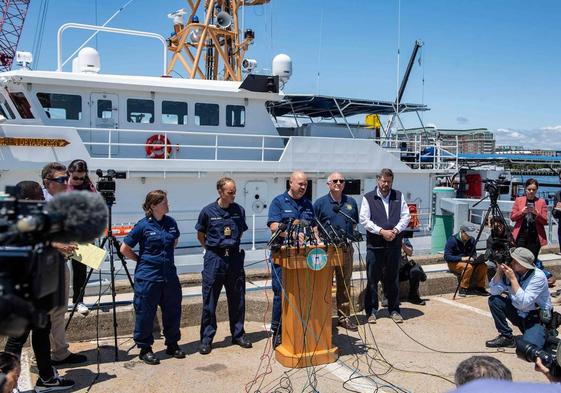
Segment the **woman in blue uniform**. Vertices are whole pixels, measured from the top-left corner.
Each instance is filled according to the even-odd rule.
[[[179,347],[182,291],[174,262],[174,250],[177,244],[180,233],[175,220],[166,215],[169,211],[167,195],[163,190],[156,190],[148,193],[143,206],[146,216],[138,222],[124,240],[120,250],[126,257],[137,262],[135,273],[134,296],[134,305],[136,316],[134,335],[135,342],[140,349],[140,359],[151,365],[159,364],[159,360],[152,351],[152,345],[154,341],[152,332],[157,306],[161,306],[163,329],[167,354],[176,358],[184,358],[185,354]],[[135,253],[132,248],[139,244],[139,254]]]
[[[223,287],[225,287],[228,305],[230,328],[232,336],[232,343],[245,348],[251,348],[252,344],[245,336],[244,326],[245,312],[245,288],[244,251],[240,249],[240,240],[242,235],[248,228],[245,221],[245,210],[235,202],[236,186],[234,180],[225,176],[217,181],[217,189],[219,197],[216,201],[204,207],[200,213],[196,227],[198,239],[205,251],[202,278],[203,306],[200,331],[201,339],[199,350],[200,354],[207,354],[211,352],[213,339],[217,330],[216,311],[219,296]]]

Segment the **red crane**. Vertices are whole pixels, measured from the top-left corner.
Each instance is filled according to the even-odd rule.
[[[28,9],[30,0],[0,0],[0,70],[1,71],[9,71],[12,66]]]

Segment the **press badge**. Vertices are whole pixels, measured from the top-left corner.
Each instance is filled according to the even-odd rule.
[[[224,236],[227,237],[231,237],[231,235],[232,231],[230,226],[225,226],[224,229]]]

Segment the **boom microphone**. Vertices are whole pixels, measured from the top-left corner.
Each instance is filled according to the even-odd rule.
[[[268,243],[267,242],[267,247],[270,247],[273,243],[280,235],[281,233],[285,231],[288,225],[286,223],[282,222],[278,225],[277,229],[271,237]]]
[[[320,221],[321,220],[315,219],[315,223],[316,222],[318,226],[327,238],[328,239],[330,243],[335,244],[335,242],[329,233]]]
[[[340,214],[343,216],[348,220],[353,223],[353,224],[358,225],[357,221],[341,210],[340,206],[336,205],[334,205],[332,209],[336,214]]]
[[[15,231],[17,235],[41,241],[52,241],[85,243],[93,241],[107,228],[108,210],[104,199],[96,193],[84,191],[72,191],[55,196],[46,206],[46,213],[21,218],[15,225]]]

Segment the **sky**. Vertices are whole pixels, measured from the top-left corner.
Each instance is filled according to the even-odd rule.
[[[423,114],[423,122],[442,128],[487,128],[496,134],[497,143],[539,148],[561,149],[561,0],[272,0],[267,6],[247,7],[243,13],[244,27],[255,30],[256,39],[245,57],[258,60],[258,72],[270,73],[272,57],[279,53],[287,53],[293,60],[293,76],[284,89],[286,93],[321,94],[393,101],[401,78],[416,40],[423,40],[420,64],[416,61],[402,101],[427,105],[431,110]],[[102,24],[129,0],[49,0],[42,41],[38,39],[39,11],[45,0],[32,0],[18,50],[30,51],[41,41],[40,52],[33,68],[52,70],[56,68],[56,35],[59,27],[66,22]],[[162,75],[162,45],[148,39],[101,34],[90,44],[100,51],[103,74]],[[180,8],[188,8],[187,0],[134,0],[107,26],[154,32],[168,37],[173,29],[167,14]],[[68,29],[63,36],[63,58],[68,57],[91,33]],[[419,126],[414,114],[404,117],[406,127]],[[185,71],[179,66],[176,73],[186,75]]]

